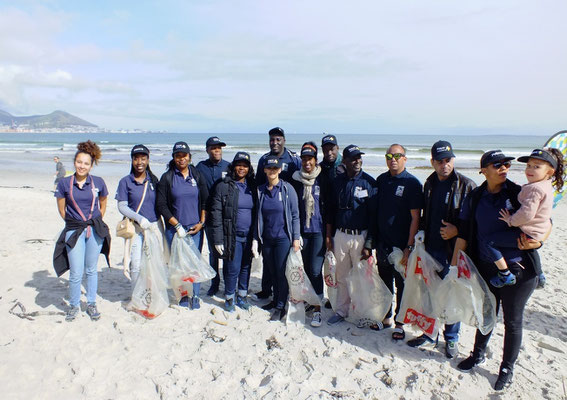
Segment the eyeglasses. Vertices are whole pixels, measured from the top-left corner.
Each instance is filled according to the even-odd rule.
[[[496,162],[492,164],[491,164],[493,168],[497,170],[501,168],[503,166],[507,169],[509,169],[511,166],[511,162],[507,161],[505,162]]]
[[[396,161],[403,157],[405,157],[405,154],[399,153],[391,154],[393,153],[387,153],[386,155],[385,153],[386,160],[391,161],[389,160],[395,159]]]

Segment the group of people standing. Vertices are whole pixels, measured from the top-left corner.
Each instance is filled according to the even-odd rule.
[[[498,150],[486,152],[481,158],[480,171],[487,180],[480,186],[454,169],[455,154],[449,141],[438,141],[431,147],[431,164],[434,170],[423,186],[406,168],[407,155],[404,146],[393,143],[384,154],[388,170],[375,179],[362,170],[364,152],[356,145],[345,146],[341,156],[336,135],[323,136],[320,149],[312,140],[303,144],[298,154],[286,149],[284,130],[278,127],[269,130],[270,151],[261,157],[255,174],[249,153],[238,151],[230,163],[222,159],[222,149],[226,144],[215,136],[206,141],[207,159],[193,166],[189,146],[184,142],[175,143],[167,170],[159,180],[150,170],[150,150],[144,145],[133,146],[131,173],[120,180],[116,196],[119,211],[139,226],[132,244],[129,273],[133,283],[139,277],[143,237],[142,231],[163,222],[165,236],[170,246],[175,233],[181,237],[190,235],[202,250],[204,234],[208,242],[211,266],[219,273],[219,260],[223,260],[225,310],[250,309],[249,297],[269,301],[261,308],[272,311],[270,320],[279,321],[285,316],[289,290],[285,272],[289,251],[301,251],[306,273],[317,295],[323,300],[322,266],[325,252],[332,251],[336,258],[337,297],[333,315],[326,321],[330,325],[338,324],[348,316],[350,301],[346,278],[350,270],[362,259],[368,259],[375,252],[379,275],[396,298],[396,309],[391,306],[384,320],[366,326],[376,331],[391,327],[393,340],[405,340],[403,323],[396,319],[404,289],[404,280],[387,258],[395,246],[403,250],[402,264],[406,265],[418,230],[424,230],[426,250],[444,267],[439,276],[444,277],[455,263],[459,250],[466,250],[485,280],[493,281],[492,290],[503,310],[505,330],[503,359],[495,388],[500,389],[511,383],[513,366],[520,349],[524,308],[542,273],[537,251],[546,235],[522,228],[529,236],[522,234],[510,217],[526,203],[533,202],[532,195],[521,195],[520,187],[506,178],[511,159]],[[66,224],[56,249],[54,260],[58,275],[70,268],[70,307],[66,318],[69,322],[78,316],[81,279],[85,270],[87,277],[87,314],[93,319],[101,318],[96,306],[96,264],[100,251],[108,256],[111,235],[103,220],[108,192],[103,179],[90,175],[90,170],[100,157],[100,150],[94,142],[79,143],[75,159],[75,174],[59,180],[55,194],[59,211]],[[564,175],[562,154],[548,149],[539,149],[520,161],[527,162],[529,170],[546,169],[539,179],[562,185]],[[484,353],[490,336],[477,331],[473,353],[457,366],[463,370],[469,370],[484,361]],[[263,256],[262,291],[249,296],[249,282],[252,257]],[[444,329],[445,352],[449,359],[458,355],[459,323]],[[194,283],[192,297],[182,297],[178,304],[195,309],[200,307],[200,284]],[[544,205],[531,207],[541,220],[549,219],[549,199],[543,199]],[[417,347],[438,341],[424,334],[407,342],[410,346]],[[321,307],[314,307],[311,322],[315,328],[322,324]],[[213,296],[219,291],[220,278],[217,274],[206,295]],[[324,155],[318,163],[319,149]],[[536,193],[546,193],[547,186]]]

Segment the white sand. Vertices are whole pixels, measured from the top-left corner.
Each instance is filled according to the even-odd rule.
[[[437,349],[419,350],[391,340],[391,330],[380,332],[359,329],[348,323],[317,328],[288,328],[283,323],[268,323],[269,313],[257,307],[229,314],[223,311],[221,298],[203,298],[201,310],[192,311],[173,306],[157,319],[150,321],[123,308],[129,293],[129,283],[121,273],[122,239],[114,238],[111,256],[113,268],[107,268],[101,256],[99,263],[99,286],[97,303],[102,314],[101,321],[93,322],[83,313],[74,323],[65,323],[63,315],[40,315],[29,321],[8,313],[18,301],[30,312],[64,312],[67,308],[67,274],[59,280],[52,269],[53,243],[63,226],[51,193],[51,169],[42,176],[0,172],[0,198],[2,202],[2,226],[0,237],[0,386],[3,399],[87,398],[92,399],[166,399],[183,397],[192,399],[291,398],[469,399],[501,397],[492,390],[501,360],[503,325],[499,322],[490,344],[487,363],[470,373],[459,372],[455,366],[472,348],[474,329],[462,327],[460,358],[450,361],[444,357],[442,341]],[[565,199],[554,212],[555,229],[540,253],[548,280],[545,289],[535,291],[525,311],[524,342],[515,370],[515,382],[501,398],[564,398],[567,372],[567,291],[562,277],[567,241],[567,203]],[[118,180],[106,180],[111,194],[106,220],[112,230],[119,218],[113,198]],[[260,276],[256,270],[251,278],[251,292],[259,290]],[[268,348],[267,341],[273,337],[282,348]],[[408,339],[418,333],[406,328]],[[517,182],[523,182],[522,175],[513,175]],[[324,320],[330,316],[330,310],[325,310]]]

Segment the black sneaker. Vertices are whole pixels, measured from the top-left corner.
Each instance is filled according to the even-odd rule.
[[[80,308],[78,307],[71,307],[67,312],[65,317],[65,321],[70,322],[76,319],[80,312]]]
[[[475,354],[475,352],[471,352],[469,357],[460,362],[457,366],[458,369],[462,371],[469,371],[474,367],[478,365],[482,364],[486,361],[484,354]]]
[[[89,304],[86,311],[87,315],[91,318],[91,320],[95,321],[99,320],[101,316],[100,311],[99,313],[95,304]]]
[[[260,307],[264,310],[268,310],[266,311],[272,310],[276,306],[275,302],[272,301],[267,304]]]
[[[271,295],[271,293],[269,292],[261,291],[255,294],[256,298],[261,300],[265,299],[268,299]]]
[[[423,334],[406,342],[411,347],[417,348],[426,345],[436,345],[437,343],[438,342],[430,338],[427,335]]]
[[[536,289],[542,289],[545,287],[546,283],[546,278],[544,274],[542,272],[538,277],[538,281]]]
[[[284,318],[286,314],[286,310],[284,309],[278,309],[276,308],[271,316],[270,321],[280,321]]]
[[[511,369],[505,368],[501,368],[499,375],[495,383],[494,388],[495,390],[499,391],[504,389],[510,386],[513,382],[513,372]]]
[[[217,294],[217,293],[219,289],[219,285],[216,285],[212,284],[210,288],[209,288],[207,292],[207,296],[211,297]]]

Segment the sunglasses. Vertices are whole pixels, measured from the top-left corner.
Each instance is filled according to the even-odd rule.
[[[497,170],[501,168],[503,166],[507,169],[511,167],[511,162],[507,161],[505,162],[496,162],[492,164],[491,164],[493,168]]]
[[[393,153],[389,153],[385,154],[386,159],[389,160],[395,159],[396,161],[403,157],[405,157],[405,154],[399,153],[391,154]]]

